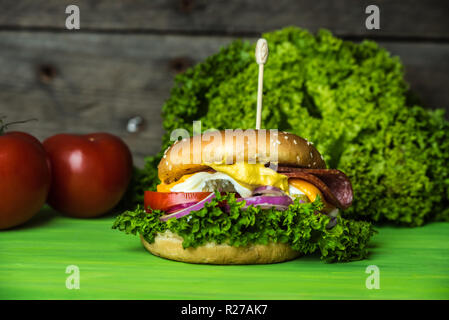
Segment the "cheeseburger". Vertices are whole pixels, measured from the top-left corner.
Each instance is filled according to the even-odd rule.
[[[225,130],[209,132],[177,141],[166,150],[158,166],[158,175],[161,182],[155,191],[145,191],[145,209],[150,220],[153,215],[157,215],[158,221],[151,224],[153,230],[146,230],[139,235],[145,248],[154,255],[169,259],[192,263],[227,264],[253,264],[282,262],[298,257],[301,253],[293,248],[288,241],[283,241],[281,237],[270,237],[270,229],[263,232],[264,241],[258,241],[258,235],[262,236],[262,232],[254,231],[250,221],[245,228],[238,229],[220,220],[213,220],[216,215],[236,215],[251,212],[252,217],[245,217],[254,224],[267,213],[274,219],[294,207],[298,208],[317,202],[322,203],[318,210],[314,210],[317,219],[325,214],[328,218],[326,228],[330,229],[334,227],[338,213],[351,205],[353,196],[351,183],[342,171],[327,168],[322,156],[310,142],[294,134],[272,130]],[[204,230],[200,243],[194,246],[187,245],[192,241],[190,234],[186,231],[181,235],[169,228],[175,223],[182,224],[183,229],[199,233],[207,225],[212,231]],[[252,240],[242,244],[235,240],[236,236],[243,236],[245,232],[253,232]],[[223,195],[232,195],[234,203],[232,209],[227,201],[216,201]],[[212,234],[229,234],[233,230],[240,235],[231,234],[233,241]],[[196,226],[188,225],[195,219]],[[301,215],[294,218],[301,222]],[[269,229],[269,225],[263,226]]]

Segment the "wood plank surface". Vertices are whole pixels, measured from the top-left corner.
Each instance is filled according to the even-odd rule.
[[[230,38],[199,37],[193,41],[188,37],[178,36],[132,35],[58,34],[49,33],[3,32],[0,36],[0,114],[6,115],[10,121],[27,118],[36,118],[40,120],[19,126],[42,139],[58,132],[77,132],[106,131],[122,136],[131,147],[138,164],[142,164],[143,156],[159,152],[162,130],[161,107],[168,95],[176,73],[218,51],[221,46],[229,42]],[[144,119],[143,130],[136,134],[128,133],[126,127],[129,119],[140,114]]]
[[[439,43],[380,42],[379,43],[393,54],[399,56],[404,65],[405,71],[405,79],[410,85],[412,92],[418,96],[424,106],[431,109],[440,108],[446,110],[446,118],[449,119],[449,96],[447,93],[447,84],[449,80],[449,44]]]
[[[42,139],[59,132],[78,132],[107,131],[123,137],[133,151],[137,165],[142,165],[144,156],[158,153],[160,145],[160,138],[163,132],[160,110],[170,91],[174,77],[177,73],[209,56],[234,39],[234,37],[137,34],[55,33],[50,32],[4,31],[0,33],[0,114],[7,116],[10,121],[37,117],[38,122],[31,122],[15,128],[28,131]],[[395,55],[399,55],[405,65],[406,77],[415,93],[421,97],[425,106],[433,108],[449,108],[449,98],[445,88],[449,80],[449,44],[440,44],[412,42],[380,42]],[[142,130],[136,133],[126,132],[127,121],[134,116],[143,116],[144,122]],[[253,42],[257,38],[247,38]]]
[[[113,216],[83,220],[63,217],[49,209],[44,209],[33,220],[21,227],[0,233],[0,245],[0,299],[234,299],[449,299],[449,255],[449,223],[434,223],[418,228],[397,228],[385,226],[379,228],[379,233],[372,239],[369,259],[355,262],[330,264],[320,261],[319,256],[308,256],[284,263],[268,265],[228,266],[197,265],[171,261],[153,256],[143,248],[137,236],[133,236],[111,229]],[[80,290],[66,288],[66,267],[70,265],[77,265],[80,271]],[[366,268],[375,264],[379,269],[380,289],[367,289],[366,284],[367,277]]]
[[[139,32],[152,31],[158,32],[197,33],[207,34],[216,33],[251,34],[256,36],[260,33],[290,25],[295,25],[315,31],[319,28],[328,28],[338,35],[368,35],[398,37],[416,37],[437,39],[449,37],[449,20],[446,16],[449,12],[449,2],[445,0],[404,0],[347,0],[343,1],[323,0],[309,0],[305,1],[289,0],[266,1],[254,0],[221,0],[217,1],[197,0],[138,0],[134,1],[86,0],[3,0],[0,12],[0,28],[65,28],[65,7],[70,4],[78,4],[81,14],[81,30],[127,30]],[[366,30],[365,25],[366,14],[364,9],[371,4],[377,5],[381,12],[381,30]]]

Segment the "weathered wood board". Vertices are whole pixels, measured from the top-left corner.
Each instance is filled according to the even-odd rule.
[[[138,162],[144,156],[159,152],[162,130],[161,107],[169,93],[175,74],[195,62],[203,59],[231,40],[230,38],[221,38],[199,37],[195,41],[183,36],[129,35],[62,34],[17,32],[2,32],[0,38],[0,113],[8,116],[9,121],[26,118],[38,118],[39,122],[31,122],[21,127],[41,138],[60,132],[75,132],[106,131],[120,135],[131,147]],[[146,121],[143,130],[132,135],[125,130],[129,119],[139,114]]]
[[[449,2],[445,0],[404,0],[346,0],[342,1],[328,0],[308,0],[304,1],[290,0],[265,1],[257,0],[221,0],[217,1],[199,0],[139,0],[135,1],[81,0],[76,1],[68,0],[3,0],[0,12],[0,27],[15,28],[50,28],[61,29],[65,28],[65,7],[70,4],[78,5],[81,12],[81,30],[109,30],[135,32],[143,32],[221,34],[251,35],[256,36],[260,33],[290,25],[296,25],[315,31],[321,28],[330,28],[336,35],[349,36],[361,35],[442,39],[449,39],[449,21],[447,17],[449,10]],[[365,29],[366,6],[376,4],[381,10],[381,31]]]

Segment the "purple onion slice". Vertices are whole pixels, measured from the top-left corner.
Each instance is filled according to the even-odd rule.
[[[173,218],[180,218],[185,216],[189,214],[193,211],[199,210],[203,208],[205,204],[206,203],[210,202],[216,197],[215,194],[216,193],[212,193],[204,199],[198,202],[191,206],[176,212],[169,214],[163,216],[159,218],[160,220],[165,222],[170,219]]]
[[[250,205],[257,206],[263,209],[269,209],[273,207],[278,210],[283,211],[287,209],[293,202],[289,196],[286,195],[282,196],[256,196],[244,198],[237,201],[245,201],[245,205],[242,209],[249,207]]]
[[[166,215],[169,214],[176,212],[185,208],[187,208],[196,204],[198,202],[187,202],[189,203],[184,203],[175,205],[168,208],[165,212]]]

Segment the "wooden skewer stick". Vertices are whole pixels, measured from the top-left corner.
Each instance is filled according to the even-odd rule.
[[[256,127],[256,129],[260,129],[261,125],[262,100],[263,92],[263,84],[264,64],[266,63],[268,56],[268,45],[266,39],[261,38],[257,42],[255,53],[256,61],[259,66],[258,88],[257,103]]]

